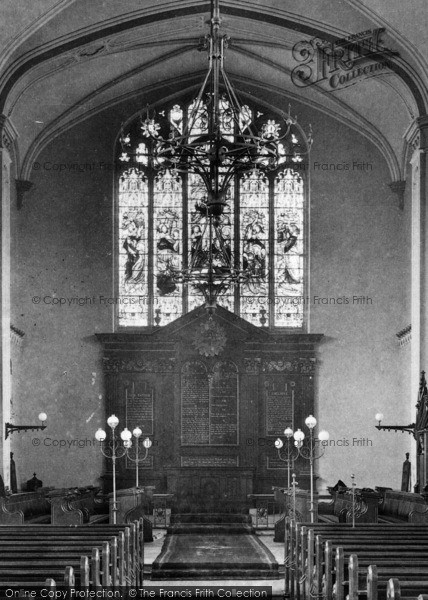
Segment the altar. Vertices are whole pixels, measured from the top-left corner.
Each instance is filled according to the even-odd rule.
[[[96,335],[104,347],[105,417],[115,413],[120,421],[119,429],[126,426],[131,430],[138,425],[153,442],[146,460],[140,464],[139,477],[142,485],[154,486],[157,493],[173,494],[178,508],[185,511],[220,509],[231,510],[245,508],[249,494],[270,493],[273,485],[283,486],[286,479],[285,464],[278,459],[274,443],[287,426],[302,427],[305,417],[314,412],[314,382],[316,370],[316,347],[323,336],[314,334],[278,333],[254,326],[219,306],[211,317],[202,306],[162,328],[152,328],[140,333],[123,332]],[[135,466],[128,458],[117,462],[118,489],[131,487],[135,482]],[[309,487],[308,462],[298,458],[296,465],[300,487]],[[211,331],[214,323],[219,338],[209,341],[213,348],[200,341],[209,321]],[[103,479],[107,492],[111,486],[111,466],[106,461]]]

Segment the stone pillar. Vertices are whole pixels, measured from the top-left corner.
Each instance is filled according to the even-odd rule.
[[[0,365],[0,411],[1,417],[0,448],[4,485],[10,487],[10,440],[4,440],[5,423],[10,421],[12,385],[11,376],[11,344],[10,323],[11,319],[10,310],[10,214],[11,192],[11,158],[12,142],[7,120],[0,116],[0,198],[1,202],[0,265],[1,272],[0,301],[1,318],[0,323],[1,330],[0,337],[1,356]]]
[[[417,400],[421,370],[428,371],[428,275],[427,271],[428,263],[428,228],[427,187],[426,179],[427,175],[428,123],[428,116],[417,118],[408,131],[406,136],[411,152],[410,156],[411,172],[411,290],[411,326],[412,330],[411,353],[411,421],[415,419],[415,405]],[[428,481],[425,467],[422,473],[421,489]],[[411,463],[416,464],[416,455]]]

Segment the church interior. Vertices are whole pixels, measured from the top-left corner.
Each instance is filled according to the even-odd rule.
[[[37,585],[121,588],[147,585],[149,590],[196,588],[186,597],[202,597],[201,582],[240,589],[250,597],[311,597],[356,599],[363,585],[367,599],[428,595],[428,485],[427,442],[428,290],[426,278],[428,94],[427,14],[424,0],[370,0],[207,0],[124,0],[3,0],[0,10],[1,369],[0,514],[0,586]],[[70,525],[80,549],[70,552]],[[387,544],[399,546],[400,565]]]

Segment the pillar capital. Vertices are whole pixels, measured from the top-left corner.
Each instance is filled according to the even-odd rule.
[[[405,134],[405,138],[412,152],[420,151],[424,151],[424,152],[428,150],[428,115],[425,115],[414,120],[413,122],[407,130]]]
[[[11,156],[14,151],[14,143],[18,136],[18,134],[13,124],[9,118],[3,114],[0,114],[0,149],[6,149]]]

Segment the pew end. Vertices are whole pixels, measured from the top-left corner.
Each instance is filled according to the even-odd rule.
[[[50,523],[50,506],[46,495],[50,491],[50,487],[45,489],[40,489],[34,492],[25,492],[13,494],[9,496],[0,497],[0,525],[46,524]]]

